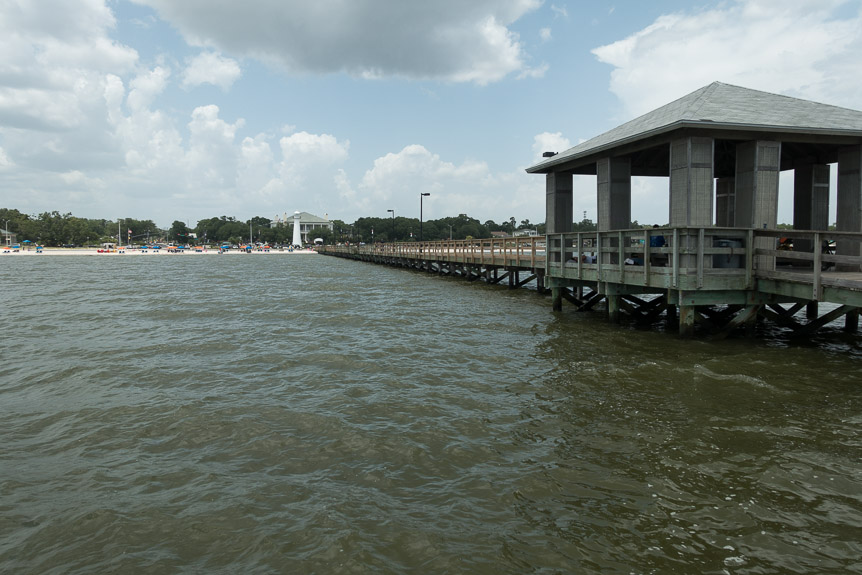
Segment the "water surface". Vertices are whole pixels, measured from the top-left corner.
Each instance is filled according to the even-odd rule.
[[[506,289],[320,256],[93,257],[13,258],[1,261],[5,347],[0,365],[0,573],[565,573],[862,573],[862,389],[858,375],[861,357],[856,339],[824,340],[803,347],[780,339],[681,342],[672,334],[608,326],[598,314],[550,313],[550,301],[526,290]]]

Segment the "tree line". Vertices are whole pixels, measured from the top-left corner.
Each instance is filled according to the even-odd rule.
[[[286,246],[293,240],[293,221],[273,226],[270,219],[258,216],[242,222],[233,217],[223,216],[199,220],[193,228],[178,219],[167,229],[161,229],[153,221],[128,218],[117,220],[80,218],[68,213],[62,214],[56,211],[32,215],[22,213],[16,209],[0,208],[0,228],[16,235],[19,241],[27,240],[47,246],[82,246],[113,242],[140,244],[156,242],[202,244],[260,242]],[[427,240],[486,238],[498,231],[512,236],[517,233],[531,233],[545,235],[546,223],[531,223],[528,218],[519,222],[513,217],[499,223],[492,220],[481,221],[464,214],[420,222],[418,218],[399,217],[361,217],[351,224],[334,218],[332,230],[321,228],[314,230],[312,239],[319,238],[327,244],[343,243],[400,242]],[[597,225],[585,216],[582,221],[573,223],[573,232],[596,231]],[[778,224],[777,229],[792,229],[792,224]],[[630,230],[642,227],[636,220],[630,223]],[[835,223],[828,228],[835,230]]]
[[[43,213],[33,216],[22,213],[16,209],[0,208],[0,228],[16,235],[19,241],[27,240],[47,246],[82,245],[98,244],[104,241],[116,242],[119,230],[121,242],[130,241],[143,244],[149,238],[155,239],[163,237],[164,231],[159,229],[152,220],[139,220],[128,218],[122,220],[92,219],[76,217],[70,213],[62,214],[56,211]]]
[[[84,246],[112,242],[140,244],[156,242],[202,244],[259,242],[281,245],[291,243],[293,235],[293,223],[289,222],[273,226],[270,219],[257,216],[243,222],[227,215],[199,220],[194,227],[177,219],[168,229],[160,229],[153,221],[128,218],[117,220],[79,218],[70,213],[46,212],[36,215],[25,214],[15,209],[0,208],[0,224],[18,237],[19,241],[27,240],[47,246]],[[545,234],[545,223],[533,224],[527,218],[518,222],[514,217],[500,223],[489,220],[482,222],[465,214],[425,221],[401,216],[388,218],[362,217],[351,224],[337,219],[331,220],[334,229],[317,228],[311,234],[310,241],[318,237],[328,244],[340,243],[403,242],[423,240],[461,239],[490,237],[493,232],[501,232],[511,235],[519,232]]]

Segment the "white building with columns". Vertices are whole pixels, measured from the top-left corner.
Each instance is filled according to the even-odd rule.
[[[334,225],[329,219],[327,213],[322,217],[316,216],[308,212],[301,211],[289,215],[286,211],[282,216],[276,215],[271,222],[271,227],[285,226],[294,224],[295,214],[299,213],[299,232],[303,243],[309,243],[314,240],[314,230],[323,229],[333,230]]]

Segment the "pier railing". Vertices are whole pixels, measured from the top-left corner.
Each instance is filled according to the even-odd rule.
[[[526,236],[499,238],[457,240],[399,243],[381,243],[369,245],[327,246],[320,251],[327,253],[351,254],[381,258],[394,258],[417,259],[480,265],[507,266],[538,268],[545,268],[545,236]]]
[[[805,284],[811,287],[812,299],[819,299],[824,285],[862,289],[862,275],[857,274],[862,268],[860,253],[862,233],[801,230],[770,230],[710,227],[689,228],[678,227],[555,234],[547,236],[546,276],[582,280],[687,290],[749,290],[755,288],[755,281],[768,280]]]
[[[830,286],[862,291],[862,233],[801,230],[778,230],[710,227],[669,227],[601,232],[576,232],[543,236],[456,240],[324,247],[323,253],[344,254],[386,261],[402,259],[448,262],[470,265],[544,269],[544,276],[590,282],[604,282],[664,289],[695,290],[750,290],[769,285],[799,284],[805,288],[792,290],[793,297],[801,297],[803,293],[815,300],[821,299],[823,287]]]

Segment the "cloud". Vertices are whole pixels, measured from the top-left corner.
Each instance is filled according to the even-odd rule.
[[[468,159],[459,164],[446,160],[419,144],[411,144],[398,151],[376,158],[371,169],[367,170],[355,188],[350,183],[345,174],[341,175],[338,182],[340,196],[346,203],[344,211],[358,211],[357,215],[371,215],[366,211],[368,207],[385,205],[387,209],[396,209],[396,215],[419,217],[419,193],[431,193],[422,202],[426,218],[437,218],[464,213],[475,217],[481,215],[498,220],[507,219],[514,215],[518,219],[533,217],[537,201],[541,201],[544,183],[541,179],[525,174],[520,167],[510,172],[493,173],[485,162]]]
[[[215,2],[208,0],[135,0],[154,8],[178,29],[190,44],[240,56],[260,59],[294,73],[347,73],[357,77],[378,78],[391,76],[484,84],[497,81],[524,68],[526,59],[524,46],[509,26],[527,13],[536,10],[542,0],[477,0],[467,3],[456,0],[386,3],[369,0],[342,1],[262,0],[253,3]]]
[[[10,160],[4,150],[0,147],[0,171],[12,168],[14,164]]]
[[[552,33],[551,29],[546,27],[539,30],[541,40],[544,42],[550,41],[552,38]]]
[[[642,30],[614,43],[595,48],[592,52],[600,61],[614,66],[609,87],[623,102],[626,117],[640,115],[715,81],[815,100],[828,99],[831,104],[858,108],[862,92],[862,77],[852,70],[858,70],[858,54],[862,52],[862,16],[858,11],[851,17],[841,17],[845,2],[840,0],[738,0],[714,9],[664,15]]]
[[[135,112],[149,108],[157,96],[163,92],[167,84],[168,79],[171,73],[169,68],[158,66],[153,69],[140,74],[131,81],[130,85],[131,89],[127,98],[127,104],[132,111]]]
[[[81,0],[30,2],[8,0],[0,11],[0,132],[6,162],[23,170],[32,168],[59,172],[103,166],[122,161],[122,155],[117,152],[106,115],[104,94],[114,76],[130,73],[138,62],[137,52],[110,39],[115,22],[112,12],[100,0]]]
[[[568,18],[568,14],[566,6],[560,6],[553,4],[550,6],[555,18]]]
[[[173,219],[192,220],[218,213],[241,218],[301,209],[349,220],[374,212],[381,197],[402,215],[418,215],[417,190],[427,191],[426,214],[441,216],[460,212],[500,218],[531,216],[541,195],[542,181],[517,169],[494,174],[484,162],[473,159],[448,160],[417,143],[388,154],[385,147],[361,165],[350,165],[350,141],[345,134],[299,129],[292,122],[306,121],[301,110],[284,110],[276,125],[258,127],[250,134],[244,119],[235,114],[232,100],[196,101],[194,87],[207,83],[228,90],[242,77],[238,58],[253,57],[288,69],[315,73],[344,71],[355,75],[396,76],[482,84],[508,76],[540,76],[548,66],[526,66],[524,48],[509,25],[541,4],[537,0],[405,2],[384,7],[362,0],[344,3],[344,13],[327,5],[262,0],[233,14],[235,3],[187,2],[157,4],[164,13],[178,13],[173,23],[200,49],[191,56],[164,52],[144,62],[135,50],[112,39],[116,24],[110,8],[116,4],[95,0],[44,0],[40,3],[6,0],[8,10],[0,11],[0,184],[24,211],[61,209],[82,217],[114,217],[138,214],[166,227]],[[185,26],[183,18],[190,15],[202,20]],[[178,86],[188,90],[177,101]],[[158,20],[143,23],[160,29]],[[142,22],[125,20],[136,29]],[[253,111],[248,122],[257,126]]]
[[[212,52],[203,52],[188,60],[186,68],[183,73],[182,84],[184,88],[192,88],[207,83],[220,87],[224,91],[228,90],[241,75],[240,67],[236,61]]]
[[[623,105],[618,122],[646,113],[710,83],[716,81],[857,109],[862,108],[862,77],[858,73],[858,56],[862,51],[862,13],[858,3],[844,0],[736,0],[718,4],[715,8],[665,14],[641,30],[619,41],[596,48],[592,51],[598,60],[612,66],[610,88]],[[641,221],[666,222],[667,180],[655,178],[645,178],[633,185],[633,213],[642,216]],[[779,202],[779,221],[790,221],[792,212],[792,192],[786,174],[782,174]]]
[[[297,163],[301,162],[305,164],[309,162],[322,163],[333,163],[342,161],[347,158],[349,147],[349,141],[343,142],[338,142],[337,138],[328,134],[316,135],[303,131],[281,138],[280,143],[285,163]]]

